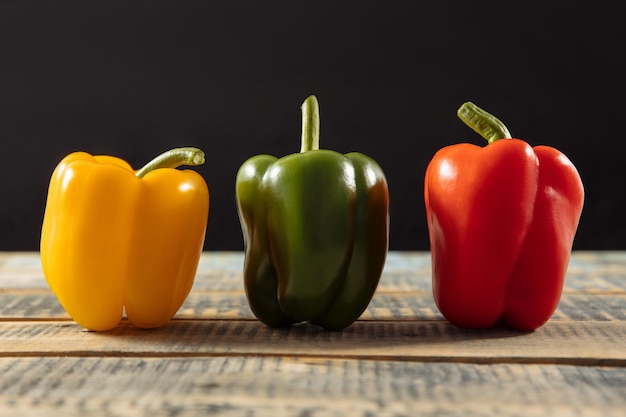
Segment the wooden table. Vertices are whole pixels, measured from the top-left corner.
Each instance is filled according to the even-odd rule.
[[[561,302],[551,321],[535,332],[516,332],[501,328],[480,331],[462,330],[449,325],[437,311],[431,294],[429,253],[419,252],[390,252],[378,291],[361,319],[342,332],[330,332],[305,324],[283,329],[270,329],[255,320],[248,307],[242,287],[242,253],[204,253],[191,295],[170,324],[155,330],[139,330],[123,320],[113,332],[87,332],[75,324],[61,308],[42,276],[38,253],[0,253],[0,416],[191,416],[208,414],[222,416],[471,416],[626,416],[626,252],[575,252],[572,257]]]

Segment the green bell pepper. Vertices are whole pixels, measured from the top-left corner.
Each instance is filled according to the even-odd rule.
[[[370,302],[379,283],[388,250],[389,226],[389,194],[385,176],[379,165],[367,155],[354,152],[343,155],[334,151],[319,149],[319,110],[316,96],[309,96],[302,105],[302,145],[300,153],[289,155],[279,159],[269,155],[253,156],[241,165],[236,177],[236,201],[245,246],[244,281],[247,299],[251,310],[260,321],[271,327],[281,327],[305,321],[317,324],[328,330],[340,330],[350,325],[359,318]]]

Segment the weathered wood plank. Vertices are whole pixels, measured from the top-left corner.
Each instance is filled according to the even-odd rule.
[[[403,292],[377,291],[370,304],[362,316],[362,320],[439,320],[443,318],[436,307],[434,300],[430,292],[421,291]],[[626,295],[575,293],[568,293],[563,295],[557,310],[550,320],[591,321],[626,321]],[[188,297],[175,317],[182,319],[254,319],[243,291],[217,291],[195,290]],[[16,290],[0,290],[0,322],[9,320],[70,319],[50,290],[24,289]]]
[[[593,252],[577,251],[572,254],[565,284],[564,292],[617,293],[624,294],[626,290],[626,252]],[[431,275],[430,256],[428,252],[389,252],[379,287],[379,291],[431,291]],[[202,254],[193,291],[203,290],[220,291],[243,291],[242,269],[243,265],[243,254],[239,252],[208,252]],[[27,288],[48,288],[41,269],[38,252],[0,252],[0,288],[6,289]]]
[[[502,328],[483,330],[467,330],[455,328],[444,321],[359,321],[340,332],[330,332],[313,325],[300,325],[282,329],[272,329],[254,320],[174,320],[163,328],[148,330],[138,329],[125,321],[113,330],[106,332],[87,332],[72,322],[4,322],[0,328],[0,356],[131,356],[154,357],[239,356],[265,356],[345,358],[439,362],[495,363],[535,363],[626,366],[626,322],[551,322],[532,333],[517,332]]]
[[[626,252],[575,252],[572,257],[563,297],[553,319],[596,320],[626,320]],[[429,320],[441,318],[432,298],[430,282],[430,259],[428,253],[414,252],[391,252],[380,285],[363,319],[425,319]],[[179,312],[178,317],[223,318],[252,318],[243,291],[241,265],[243,254],[236,252],[203,253],[195,284],[191,293]],[[0,320],[13,319],[63,319],[67,316],[50,291],[41,272],[38,253],[6,253],[0,253]],[[598,298],[590,298],[584,294],[592,295]]]
[[[626,375],[621,368],[547,365],[432,363],[306,358],[252,357],[175,358],[56,358],[0,358],[0,414],[8,416],[40,416],[47,415],[112,417],[117,416],[193,416],[197,415],[246,416],[398,416],[484,415],[511,416],[622,416],[626,405],[623,388],[626,384]]]

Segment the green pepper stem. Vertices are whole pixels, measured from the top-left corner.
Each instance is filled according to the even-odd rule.
[[[504,123],[494,116],[470,102],[466,102],[458,109],[457,114],[460,119],[466,124],[488,141],[489,145],[490,144],[497,140],[512,137]]]
[[[305,99],[301,107],[302,115],[302,128],[301,153],[313,150],[319,150],[319,132],[320,126],[319,105],[317,99],[313,94]]]
[[[183,165],[192,166],[202,165],[205,161],[205,155],[203,151],[197,148],[191,147],[184,147],[180,148],[175,148],[165,152],[155,158],[149,162],[134,174],[139,178],[142,178],[150,172],[162,168],[176,168]]]

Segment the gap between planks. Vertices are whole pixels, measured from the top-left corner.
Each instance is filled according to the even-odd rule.
[[[626,359],[612,358],[565,358],[543,357],[486,357],[464,356],[411,356],[393,355],[389,356],[369,355],[323,354],[304,354],[264,353],[222,352],[218,353],[202,352],[155,352],[149,351],[145,352],[111,351],[59,351],[57,352],[20,352],[9,354],[0,351],[0,358],[56,358],[60,357],[75,358],[112,358],[179,359],[226,358],[255,358],[313,360],[335,360],[358,361],[390,362],[439,363],[471,364],[478,365],[553,365],[587,367],[626,368]]]

